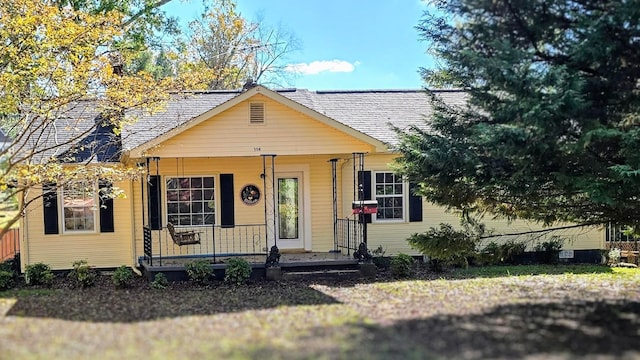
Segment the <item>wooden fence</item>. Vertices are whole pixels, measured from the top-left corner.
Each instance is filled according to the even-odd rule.
[[[13,259],[16,254],[20,252],[19,229],[11,229],[4,234],[0,240],[0,262]]]

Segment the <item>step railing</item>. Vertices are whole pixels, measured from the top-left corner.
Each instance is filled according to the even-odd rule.
[[[348,255],[357,250],[359,245],[363,240],[363,227],[359,220],[347,218],[336,219],[336,246],[338,250],[345,250]]]

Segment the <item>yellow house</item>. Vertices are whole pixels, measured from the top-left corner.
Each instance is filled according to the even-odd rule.
[[[458,224],[458,218],[411,193],[413,186],[394,174],[388,166],[398,154],[393,151],[396,137],[389,124],[401,127],[421,123],[431,111],[428,97],[419,90],[344,91],[270,90],[260,85],[241,91],[213,91],[174,95],[163,111],[153,114],[127,114],[137,119],[117,137],[119,162],[143,167],[145,174],[138,180],[113,184],[124,191],[127,197],[100,201],[91,190],[45,188],[46,196],[28,211],[21,226],[21,266],[44,261],[55,269],[68,269],[75,260],[85,259],[94,266],[108,268],[123,265],[176,265],[175,258],[259,255],[262,263],[275,244],[282,253],[333,253],[352,258],[360,243],[365,242],[370,250],[382,247],[388,256],[402,252],[417,255],[407,244],[406,237],[444,222]],[[584,251],[604,248],[604,231],[597,229],[569,229],[559,233],[569,240],[565,244],[568,256]],[[538,229],[538,225],[519,222],[489,221],[489,227],[506,234]],[[448,103],[463,104],[466,99],[461,91],[443,90],[440,94]]]

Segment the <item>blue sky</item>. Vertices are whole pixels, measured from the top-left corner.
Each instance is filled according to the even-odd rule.
[[[415,27],[427,6],[419,0],[236,0],[238,8],[243,17],[253,21],[259,13],[268,25],[275,26],[280,25],[295,35],[301,41],[301,49],[288,57],[289,68],[297,70],[298,75],[291,78],[290,86],[315,90],[367,89],[419,89],[423,84],[418,73],[419,67],[433,67],[433,62],[425,52],[426,44],[420,41]],[[171,15],[185,19],[194,18],[201,10],[201,0],[171,2],[166,9]]]

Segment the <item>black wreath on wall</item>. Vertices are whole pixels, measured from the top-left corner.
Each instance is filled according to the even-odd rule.
[[[257,203],[260,199],[261,194],[259,189],[256,185],[250,184],[249,185],[245,185],[242,189],[240,195],[242,202],[247,205],[253,205]]]

